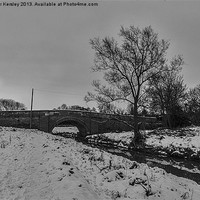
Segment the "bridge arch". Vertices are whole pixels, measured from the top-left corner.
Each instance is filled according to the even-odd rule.
[[[83,137],[87,135],[88,135],[88,134],[90,131],[88,127],[85,123],[85,122],[79,119],[72,117],[65,117],[60,119],[59,119],[50,126],[50,132],[52,132],[55,127],[59,125],[71,125],[77,127],[79,131],[78,136]]]

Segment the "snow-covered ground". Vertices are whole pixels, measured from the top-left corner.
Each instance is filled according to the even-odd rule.
[[[190,154],[190,156],[196,158],[200,158],[200,127],[191,127],[189,128],[185,128],[177,130],[169,130],[169,129],[153,131],[154,132],[149,132],[147,138],[146,143],[147,145],[159,148],[167,149],[167,150],[172,152],[172,154],[176,154],[177,152],[177,155],[185,154]]]
[[[136,162],[128,160],[122,157],[116,156],[100,150],[96,148],[88,147],[71,139],[48,134],[40,131],[10,128],[1,127],[0,132],[0,200],[38,200],[42,199],[51,200],[84,200],[113,199],[126,200],[130,199],[169,200],[182,199],[199,200],[200,192],[200,185],[190,180],[174,176],[157,167],[152,168],[145,164],[139,164]]]
[[[55,133],[75,133],[75,135],[78,131],[77,127],[70,126],[66,127],[68,126],[64,127],[65,126],[61,127],[63,126],[59,127],[55,127],[52,132]]]
[[[163,154],[167,154],[172,156],[183,157],[187,157],[196,159],[200,159],[200,127],[187,127],[189,128],[184,128],[176,130],[163,129],[159,129],[151,131],[147,130],[141,131],[143,135],[144,135],[146,139],[145,144],[146,148],[150,148],[153,150],[157,150],[158,153]],[[121,133],[107,133],[96,135],[89,136],[86,138],[90,141],[91,140],[102,140],[106,141],[106,139],[117,142],[118,144],[116,145],[128,148],[132,138],[133,138],[134,134],[133,132],[123,132]]]

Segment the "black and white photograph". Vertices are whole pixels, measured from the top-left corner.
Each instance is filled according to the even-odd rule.
[[[0,0],[0,200],[200,200],[200,49],[200,1],[195,0],[62,0]]]

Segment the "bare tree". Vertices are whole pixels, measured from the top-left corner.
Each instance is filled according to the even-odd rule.
[[[65,104],[63,104],[57,108],[60,110],[64,110],[68,109],[68,106]]]
[[[6,111],[11,110],[26,110],[26,107],[23,103],[17,102],[11,99],[0,99],[0,110]]]
[[[57,108],[52,109],[55,110],[68,110],[66,109],[73,110],[77,110],[90,111],[94,111],[95,112],[96,111],[95,108],[90,109],[88,106],[87,108],[77,105],[68,106],[65,104],[63,104]]]
[[[103,39],[95,38],[90,40],[90,43],[95,52],[95,57],[93,69],[94,72],[103,72],[105,80],[107,84],[102,85],[99,81],[93,81],[93,85],[96,93],[88,92],[85,98],[86,102],[94,100],[100,104],[103,103],[111,103],[115,101],[122,101],[127,102],[132,105],[134,109],[133,113],[134,117],[134,131],[135,135],[133,143],[140,138],[140,135],[138,127],[138,108],[144,96],[145,86],[150,78],[155,74],[160,73],[164,68],[166,52],[169,46],[169,42],[164,40],[159,40],[157,35],[150,26],[142,29],[132,26],[128,28],[121,27],[119,35],[122,39],[120,46],[115,39],[107,37]]]
[[[200,110],[200,85],[197,85],[197,86],[189,90],[187,94],[187,107],[188,107],[187,109],[192,112],[199,112]]]
[[[200,123],[200,84],[195,87],[190,89],[187,93],[187,95],[185,103],[186,113],[187,111],[188,115],[192,122],[193,123],[196,125],[199,125]]]
[[[166,65],[164,70],[159,74],[154,75],[149,81],[149,87],[147,90],[147,94],[150,99],[150,108],[155,111],[159,111],[162,116],[167,116],[167,122],[170,128],[172,127],[172,123],[171,122],[170,117],[179,106],[179,110],[181,109],[181,105],[183,102],[185,98],[186,92],[186,86],[184,83],[183,78],[180,74],[181,70],[181,66],[184,64],[182,56],[178,56],[173,58],[169,65]]]

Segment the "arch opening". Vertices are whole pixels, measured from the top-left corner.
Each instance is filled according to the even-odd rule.
[[[55,135],[59,135],[65,137],[69,137],[73,138],[80,137],[85,137],[87,135],[88,131],[88,130],[85,124],[84,123],[79,121],[75,119],[62,119],[58,121],[52,126],[51,133]]]

